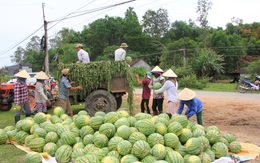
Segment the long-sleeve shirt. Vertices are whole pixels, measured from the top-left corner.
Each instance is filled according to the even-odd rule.
[[[46,104],[46,102],[48,99],[45,93],[44,92],[44,87],[45,87],[41,82],[37,82],[36,84],[35,93],[35,102],[38,103]]]
[[[151,79],[150,79],[146,77],[142,82],[143,85],[142,96],[143,99],[150,99],[151,94],[151,90],[148,86],[150,82]]]
[[[185,115],[189,118],[195,114],[196,114],[202,111],[203,109],[203,105],[201,100],[195,97],[196,98],[194,98],[191,100],[186,101],[180,100],[178,111],[178,114],[181,114],[183,110],[185,104],[187,107]]]
[[[175,103],[177,100],[177,94],[178,84],[177,80],[176,83],[171,82],[173,81],[167,80],[161,88],[157,90],[154,90],[154,93],[159,94],[159,93],[163,93],[165,90],[167,94],[167,100]]]
[[[151,80],[151,82],[149,84],[149,88],[152,89],[154,84],[157,83],[161,83],[163,85],[165,81],[165,78],[163,76],[159,76],[158,78],[153,77]],[[164,97],[163,93],[162,95],[160,94],[156,94],[153,89],[153,98],[155,99],[159,99],[164,98]]]
[[[120,61],[125,60],[126,55],[126,51],[122,48],[120,48],[116,50],[115,53],[115,61]]]
[[[59,93],[58,97],[64,100],[69,100],[70,90],[71,86],[72,87],[69,81],[66,77],[63,76],[61,79],[59,86]]]
[[[90,61],[89,55],[85,50],[81,49],[77,52],[78,58],[78,60],[83,63],[89,63]]]
[[[16,105],[20,105],[25,103],[28,102],[28,92],[27,85],[24,81],[24,83],[18,80],[17,81],[16,83],[15,81],[14,88],[14,102]]]

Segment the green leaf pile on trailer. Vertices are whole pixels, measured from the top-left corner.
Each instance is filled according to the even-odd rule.
[[[76,97],[80,96],[81,99],[85,99],[86,95],[94,90],[95,90],[100,87],[103,83],[107,83],[108,89],[110,92],[111,80],[114,76],[126,76],[128,84],[128,97],[127,101],[129,105],[129,110],[132,115],[133,111],[133,88],[134,80],[132,70],[129,66],[128,64],[123,61],[99,61],[101,62],[80,63],[71,64],[67,64],[59,63],[58,69],[61,77],[61,71],[62,69],[67,68],[69,69],[70,81],[75,81],[77,86],[78,85],[82,86],[83,90],[81,91],[75,91],[74,94],[75,98]]]

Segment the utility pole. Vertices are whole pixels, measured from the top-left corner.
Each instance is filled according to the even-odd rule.
[[[185,49],[179,49],[179,51],[183,51],[183,67],[186,67],[186,54]]]
[[[48,49],[48,45],[47,41],[48,42],[47,27],[48,22],[45,20],[44,5],[44,3],[42,3],[43,16],[44,24],[44,33],[45,31],[44,38],[44,46],[45,62],[45,72],[48,77],[49,77],[49,62]]]

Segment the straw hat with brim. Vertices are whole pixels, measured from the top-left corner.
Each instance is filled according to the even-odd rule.
[[[75,46],[76,48],[81,47],[82,49],[83,45],[82,44],[78,44]]]
[[[163,74],[164,77],[179,77],[172,71],[174,70],[170,69],[168,70],[164,73]]]
[[[187,88],[185,88],[178,94],[178,98],[181,100],[187,101],[192,99],[195,98],[196,94],[195,92]]]
[[[14,75],[15,77],[26,78],[31,78],[27,71],[25,70],[23,70],[19,72]]]
[[[63,75],[67,75],[69,73],[69,69],[64,69],[61,71]]]
[[[165,72],[158,66],[154,67],[151,71],[152,73],[161,72]]]
[[[34,78],[42,80],[46,80],[50,78],[42,71],[41,71],[35,75]]]
[[[122,43],[120,47],[123,48],[127,48],[129,46],[125,43]]]

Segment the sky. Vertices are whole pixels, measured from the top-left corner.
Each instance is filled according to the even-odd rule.
[[[123,18],[124,14],[128,7],[133,7],[140,21],[147,10],[152,10],[156,11],[162,8],[167,10],[170,22],[179,21],[184,21],[188,22],[190,19],[194,21],[199,25],[196,20],[199,15],[196,11],[198,0],[137,0],[100,11],[93,12],[94,10],[131,0],[13,0],[9,1],[5,0],[0,0],[0,18],[1,22],[0,31],[0,67],[15,65],[15,63],[11,62],[11,57],[19,46],[25,48],[31,37],[36,35],[41,38],[44,34],[43,23],[44,18],[47,21],[53,23],[48,23],[48,37],[51,38],[63,28],[68,28],[77,31],[82,31],[84,26],[85,26],[100,18],[104,18],[106,14],[111,17],[118,16]],[[260,22],[260,11],[259,13],[260,0],[209,0],[213,4],[208,13],[209,26],[215,28],[220,27],[225,28],[225,24],[230,23],[233,17],[242,19],[244,23]],[[81,11],[89,11],[88,14],[81,15],[71,18],[70,17]],[[61,21],[56,21],[64,17],[68,18]],[[45,17],[42,16],[44,12]]]

